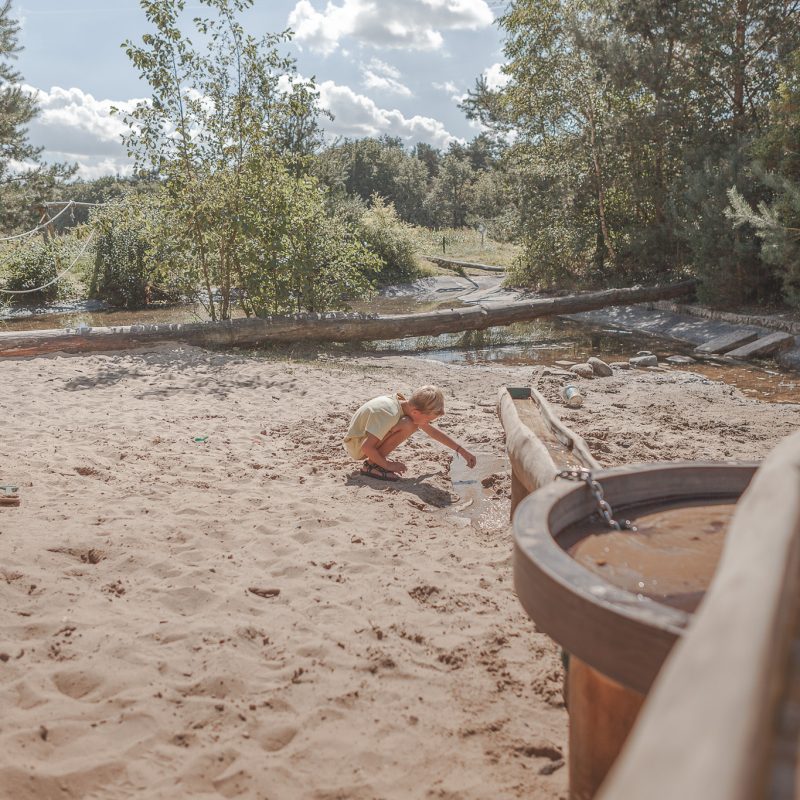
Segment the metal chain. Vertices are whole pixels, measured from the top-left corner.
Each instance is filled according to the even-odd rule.
[[[613,511],[609,503],[604,497],[604,490],[598,481],[593,478],[591,470],[581,467],[560,470],[555,477],[584,482],[594,496],[599,514],[610,528],[617,530],[630,530],[635,532],[637,528],[629,520],[625,519],[620,522],[613,518]]]

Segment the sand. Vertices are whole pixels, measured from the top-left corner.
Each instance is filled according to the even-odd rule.
[[[0,364],[0,410],[5,424],[0,446],[0,482],[20,484],[21,507],[0,509],[0,795],[5,798],[347,798],[565,798],[566,718],[559,649],[526,616],[513,593],[508,522],[509,477],[494,402],[499,385],[537,383],[554,401],[563,378],[528,367],[452,366],[420,358],[341,355],[311,362],[168,346],[148,351],[11,361]],[[584,383],[585,407],[561,412],[605,464],[664,459],[759,459],[800,424],[800,405],[772,405],[745,398],[737,390],[676,370],[630,372]],[[409,466],[408,478],[394,486],[359,477],[339,444],[351,413],[367,398],[429,382],[441,384],[449,402],[441,427],[476,452],[486,489],[450,481],[451,453],[418,434],[397,453]]]

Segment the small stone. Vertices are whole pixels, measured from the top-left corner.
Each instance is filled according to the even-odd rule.
[[[612,367],[612,369],[629,370],[632,366],[627,362],[612,362],[608,365]]]
[[[595,373],[590,364],[586,363],[581,364],[576,364],[570,368],[570,371],[582,377],[587,378],[593,378]]]
[[[664,360],[668,363],[681,365],[686,364],[692,364],[696,363],[696,359],[689,356],[679,355],[671,355]]]
[[[555,366],[558,366],[563,368],[568,369],[575,365],[577,363],[573,361],[563,360],[557,360],[553,362]]]
[[[650,356],[655,355],[650,351],[638,351],[636,354],[637,357]]]
[[[592,368],[595,375],[599,377],[608,377],[613,375],[613,370],[607,363],[596,357],[591,357],[586,361]]]
[[[650,354],[648,355],[643,355],[630,358],[629,362],[631,366],[641,368],[653,366],[658,366],[658,358],[654,355]]]

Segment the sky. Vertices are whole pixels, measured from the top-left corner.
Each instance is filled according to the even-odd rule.
[[[457,104],[483,73],[492,86],[502,83],[502,34],[495,21],[504,3],[498,0],[257,0],[241,19],[248,33],[258,36],[291,28],[295,34],[287,52],[296,59],[300,75],[316,79],[322,104],[335,118],[323,121],[327,137],[400,136],[409,146],[420,141],[445,149],[452,140],[468,140],[480,132],[475,123],[467,120]],[[128,107],[151,94],[120,45],[127,39],[137,42],[150,29],[137,0],[12,0],[12,14],[21,24],[19,43],[23,48],[15,64],[24,85],[37,92],[40,114],[28,127],[31,143],[44,147],[44,160],[78,163],[78,176],[87,180],[108,174],[126,174],[132,168],[120,140],[125,124],[109,113],[110,106]],[[205,10],[199,3],[187,0],[186,20]]]

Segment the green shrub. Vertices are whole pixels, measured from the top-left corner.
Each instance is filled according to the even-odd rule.
[[[25,291],[43,286],[53,280],[56,276],[70,265],[79,252],[80,244],[73,239],[44,241],[38,238],[27,240],[8,247],[0,256],[0,274],[5,276],[4,288],[14,291]],[[39,291],[13,295],[2,295],[9,304],[21,304],[44,303],[69,296],[69,283],[63,279],[54,282]]]
[[[375,276],[381,265],[377,256],[361,242],[346,219],[327,212],[325,195],[314,178],[293,176],[279,163],[262,161],[259,179],[252,182],[253,194],[243,221],[241,243],[237,252],[237,267],[233,276],[239,291],[239,301],[247,314],[264,315],[306,311],[321,312],[346,308],[349,300],[364,297],[371,292]]]
[[[382,285],[410,282],[420,274],[416,259],[416,247],[412,228],[400,219],[393,205],[385,201],[377,195],[373,195],[371,206],[363,215],[358,224],[357,233],[367,247],[379,257],[383,264],[378,276],[378,283]]]
[[[131,193],[120,201],[100,209],[91,216],[97,232],[95,264],[90,289],[90,296],[104,300],[112,305],[130,308],[142,308],[154,300],[177,302],[188,288],[181,277],[180,260],[157,194]]]

